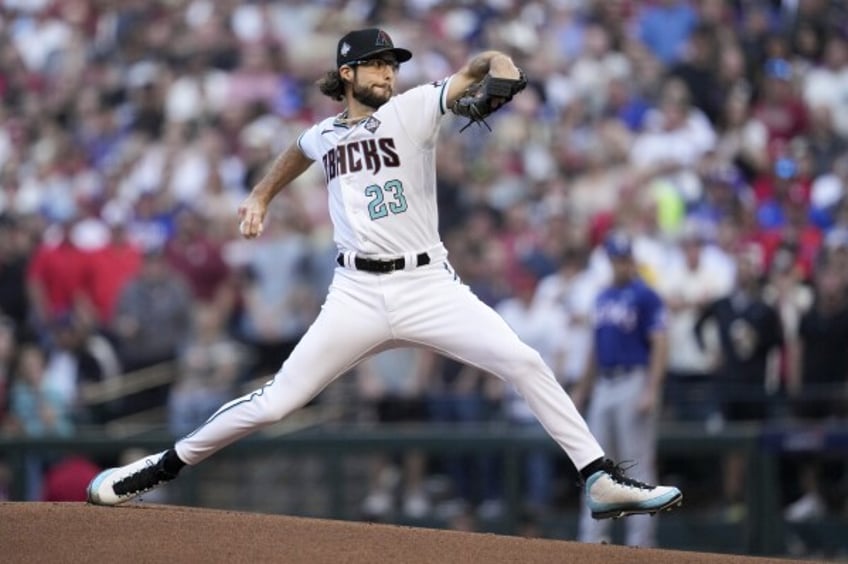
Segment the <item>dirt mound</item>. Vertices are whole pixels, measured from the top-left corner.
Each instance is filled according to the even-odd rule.
[[[77,503],[0,503],[0,560],[6,563],[181,562],[251,562],[354,564],[482,563],[494,564],[582,562],[675,564],[739,562],[752,564],[785,561],[699,553],[583,544],[571,542],[360,523],[145,504],[106,508]]]

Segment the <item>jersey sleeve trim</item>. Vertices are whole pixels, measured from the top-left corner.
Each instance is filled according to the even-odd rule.
[[[315,150],[314,142],[315,143],[313,132],[316,128],[314,124],[313,126],[303,131],[298,137],[296,141],[296,145],[303,155],[307,158],[313,161],[317,159],[310,153],[310,149]],[[307,139],[307,135],[311,135],[313,136]]]
[[[446,112],[446,100],[448,89],[447,87],[453,77],[452,76],[443,81],[439,98],[439,107],[441,115],[444,115]]]

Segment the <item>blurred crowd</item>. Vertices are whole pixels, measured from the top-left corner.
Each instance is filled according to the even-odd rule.
[[[444,78],[480,49],[507,51],[529,76],[529,88],[490,120],[493,130],[460,130],[463,120],[447,118],[438,155],[440,222],[452,263],[464,281],[543,354],[567,388],[581,377],[590,348],[591,304],[611,273],[599,243],[612,227],[631,235],[641,274],[667,301],[670,347],[665,416],[718,428],[727,420],[844,417],[848,346],[848,6],[836,0],[397,0],[277,0],[1,0],[0,13],[0,421],[4,432],[31,436],[68,435],[84,425],[107,423],[140,407],[130,402],[86,403],[85,387],[164,363],[178,365],[178,375],[163,393],[135,399],[146,407],[167,407],[169,427],[176,436],[191,430],[246,382],[273,373],[316,315],[336,263],[320,167],[314,167],[276,200],[261,239],[239,241],[235,209],[275,156],[314,121],[341,110],[313,84],[332,64],[336,41],[346,30],[375,24],[415,54],[399,73],[401,88]],[[532,421],[520,400],[486,374],[420,353],[403,351],[364,366],[355,375],[363,420]],[[492,487],[461,460],[442,461],[466,499],[485,503]],[[404,462],[410,482],[420,482],[424,463],[414,457]],[[411,495],[409,513],[426,511],[426,501]],[[738,313],[752,304],[758,306],[753,320]],[[814,493],[816,480],[809,472],[801,482]],[[533,493],[541,503],[550,492]]]

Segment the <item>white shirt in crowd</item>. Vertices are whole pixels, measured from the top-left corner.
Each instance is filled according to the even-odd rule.
[[[704,374],[712,370],[715,359],[711,350],[701,350],[695,338],[694,327],[700,305],[710,302],[730,292],[733,282],[733,270],[728,271],[722,257],[723,252],[715,247],[701,246],[698,262],[694,269],[687,264],[683,252],[679,250],[662,276],[657,279],[657,290],[669,306],[669,352],[668,367],[670,372]],[[675,303],[682,303],[681,307],[671,307]],[[733,263],[727,256],[727,263]]]

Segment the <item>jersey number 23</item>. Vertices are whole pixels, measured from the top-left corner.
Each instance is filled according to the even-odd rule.
[[[405,212],[407,209],[407,202],[403,192],[403,188],[402,183],[398,180],[395,179],[387,181],[382,187],[376,184],[367,186],[364,191],[366,196],[370,198],[368,207],[370,218],[375,220],[387,217],[389,213],[398,214]],[[385,201],[386,193],[390,194],[392,199],[387,202]]]

